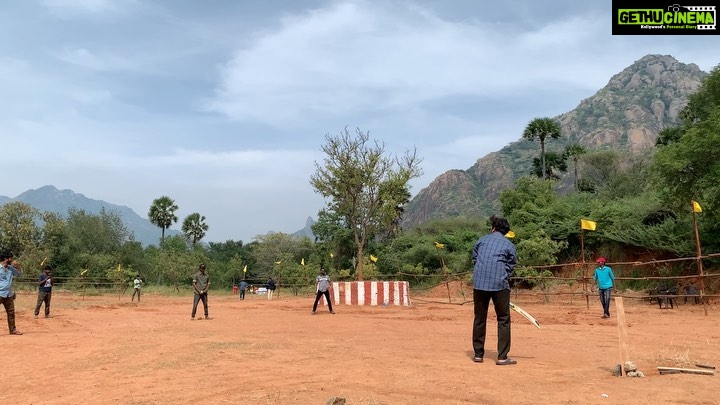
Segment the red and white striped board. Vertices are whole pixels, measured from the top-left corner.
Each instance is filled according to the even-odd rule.
[[[358,305],[368,305],[372,306],[383,305],[393,305],[410,306],[409,289],[409,283],[406,281],[362,281],[360,282],[333,282],[331,294],[333,298],[333,304]]]

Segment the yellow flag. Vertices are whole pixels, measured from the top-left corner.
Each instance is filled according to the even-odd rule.
[[[121,264],[118,264],[118,266],[117,271],[120,272],[122,271]]]
[[[330,258],[334,258],[334,254],[332,253],[328,254],[330,255]]]
[[[701,213],[702,211],[702,209],[699,203],[694,200],[691,200],[693,209],[693,212],[697,213]]]
[[[596,222],[588,220],[582,219],[580,220],[581,228],[582,229],[594,231],[596,230]]]
[[[446,246],[445,245],[438,242],[433,242],[435,243],[435,247],[438,249],[442,249]]]
[[[245,265],[243,271],[245,274],[247,271],[247,265]]]
[[[281,263],[281,261],[276,261],[275,263],[276,265],[280,265]]]
[[[41,261],[40,266],[41,267],[43,267],[47,260],[47,258],[45,258]]]
[[[304,258],[302,258],[301,261],[301,265],[305,266],[303,265],[305,265]]]
[[[89,269],[85,269],[79,274],[82,276],[86,274],[88,270]]]
[[[373,262],[377,262],[378,258],[374,256],[371,254],[370,256],[370,260]]]
[[[504,235],[508,238],[514,238],[516,236],[514,232],[513,231],[509,231]]]

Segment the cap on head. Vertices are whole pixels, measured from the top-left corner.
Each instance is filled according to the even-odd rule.
[[[601,257],[597,259],[597,263],[602,263],[603,265],[606,261],[607,260],[603,257]]]
[[[202,263],[199,265],[199,269],[206,269],[206,265]]]
[[[49,265],[45,265],[43,269],[43,270],[47,271],[51,271],[52,270],[52,266],[48,264]]]

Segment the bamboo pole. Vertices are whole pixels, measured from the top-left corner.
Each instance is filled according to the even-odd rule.
[[[583,283],[583,291],[586,298],[586,306],[589,311],[589,297],[587,287],[587,273],[585,257],[584,240],[584,229],[581,228],[581,261],[582,265]]]
[[[707,306],[704,294],[704,290],[703,269],[701,247],[700,243],[695,210],[695,207],[691,200],[693,223],[697,257],[696,262],[697,262],[698,276],[699,281],[700,285],[700,298],[702,302],[705,316],[709,315],[708,314]]]

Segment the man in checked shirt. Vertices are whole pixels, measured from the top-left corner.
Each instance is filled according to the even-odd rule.
[[[493,216],[489,218],[491,225],[490,234],[482,237],[476,242],[472,252],[472,261],[474,266],[473,277],[474,319],[472,340],[474,352],[473,362],[483,363],[487,316],[490,299],[492,299],[498,323],[498,348],[497,365],[514,365],[516,361],[508,357],[511,343],[510,294],[509,280],[517,261],[516,247],[504,236],[510,231],[510,225],[506,219]]]

